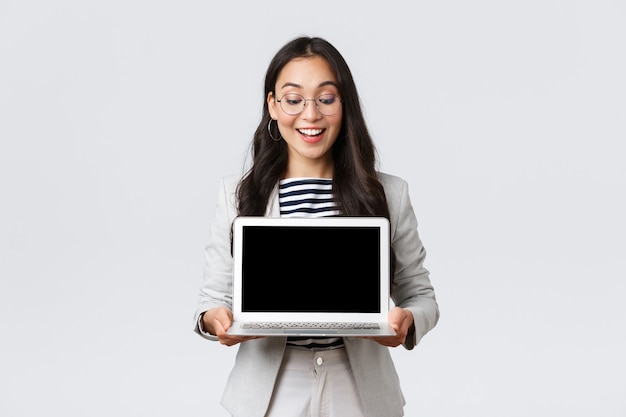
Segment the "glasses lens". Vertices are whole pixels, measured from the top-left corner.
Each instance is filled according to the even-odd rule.
[[[334,114],[338,111],[341,104],[340,99],[336,95],[332,94],[325,94],[319,96],[316,100],[316,104],[318,109],[322,114],[330,116]]]
[[[314,99],[307,100],[302,95],[291,93],[283,96],[279,101],[280,105],[284,112],[290,115],[296,115],[300,113],[304,110],[307,101],[313,101],[318,110],[321,114],[329,116],[335,114],[339,109],[341,105],[341,101],[338,96],[331,94],[324,94]]]
[[[292,115],[298,114],[304,109],[305,103],[305,98],[297,94],[287,94],[281,98],[280,103],[281,107],[285,113]]]

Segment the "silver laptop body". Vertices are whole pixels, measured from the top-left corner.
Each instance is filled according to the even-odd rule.
[[[265,217],[239,217],[233,223],[233,311],[234,321],[228,332],[235,335],[266,336],[383,336],[396,334],[388,323],[390,279],[390,239],[388,219],[380,217],[269,218]]]

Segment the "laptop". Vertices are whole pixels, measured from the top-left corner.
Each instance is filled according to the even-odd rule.
[[[390,306],[390,236],[388,220],[382,217],[271,218],[265,217],[237,217],[233,224],[233,323],[227,332],[234,335],[255,336],[382,336],[396,335],[388,323],[388,313]]]

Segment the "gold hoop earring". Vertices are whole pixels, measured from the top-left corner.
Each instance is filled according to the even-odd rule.
[[[272,139],[273,141],[278,142],[282,139],[282,137],[279,131],[279,134],[277,138],[272,135],[271,130],[271,123],[273,120],[274,119],[270,119],[267,127],[269,135]]]

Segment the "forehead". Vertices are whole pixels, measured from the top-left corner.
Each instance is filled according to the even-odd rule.
[[[337,84],[337,80],[335,75],[327,61],[323,58],[319,56],[314,56],[310,57],[302,57],[294,58],[285,65],[279,74],[277,79],[276,86],[279,89],[289,86],[295,85],[304,88],[315,88],[323,84],[330,82]]]

